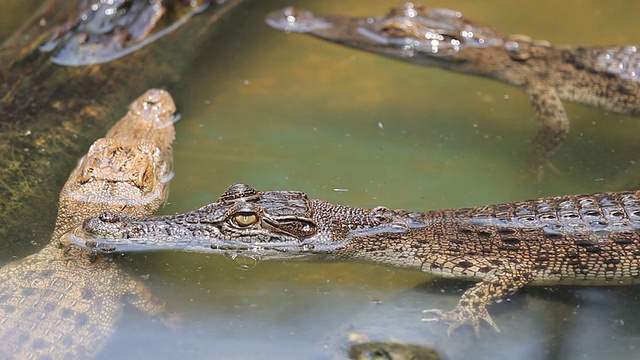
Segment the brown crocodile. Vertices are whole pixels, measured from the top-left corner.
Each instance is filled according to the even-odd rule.
[[[339,16],[317,16],[309,12],[289,7],[271,14],[266,21],[272,27],[286,31],[308,34],[318,38],[412,63],[491,78],[522,88],[530,99],[541,127],[535,139],[530,169],[540,175],[544,165],[555,169],[548,159],[557,150],[569,132],[569,121],[561,99],[599,107],[604,110],[636,116],[640,114],[640,53],[636,46],[594,46],[552,46],[546,41],[533,39],[524,35],[506,35],[491,27],[466,18],[458,11],[439,8],[427,8],[417,3],[405,2],[393,8],[384,16],[355,18]]]
[[[189,70],[189,66],[201,53],[201,45],[217,32],[216,22],[243,0],[213,1],[148,0],[112,1],[89,0],[85,1],[48,0],[43,2],[41,8],[17,31],[0,46],[0,224],[0,257],[4,264],[12,256],[20,257],[44,246],[54,224],[57,194],[77,160],[94,140],[104,134],[121,116],[121,111],[135,98],[151,87],[171,87]],[[66,59],[70,57],[67,39],[77,39],[79,33],[87,35],[88,29],[109,31],[88,37],[87,46],[104,56],[114,53],[104,51],[109,45],[127,47],[138,39],[134,46],[149,39],[138,36],[144,32],[151,37],[160,32],[167,33],[163,37],[136,50],[134,54],[96,65],[77,67],[60,66],[51,62],[53,57]],[[153,10],[162,12],[162,16],[126,18],[132,8],[143,8],[143,15]],[[78,23],[78,11],[94,5],[104,14],[85,14],[87,22]],[[42,52],[39,48],[53,38],[51,33],[57,33],[58,45],[49,52]],[[205,2],[211,5],[185,22],[185,16],[202,9]],[[168,34],[165,30],[177,23],[183,24]],[[125,35],[131,32],[139,35],[131,38]],[[115,15],[106,17],[106,9]],[[31,219],[28,227],[23,219]],[[109,3],[116,8],[105,9]],[[33,249],[24,245],[34,243]]]
[[[96,355],[104,346],[112,334],[125,300],[137,308],[165,320],[170,320],[162,302],[152,296],[150,290],[137,279],[128,274],[114,258],[104,258],[61,242],[61,236],[80,225],[84,218],[97,215],[108,210],[139,216],[152,214],[162,205],[167,195],[172,163],[171,145],[175,135],[173,125],[175,106],[170,94],[163,90],[151,89],[132,103],[127,114],[110,129],[105,138],[98,139],[79,162],[61,191],[57,221],[50,243],[37,253],[9,264],[0,269],[0,350],[2,358],[31,359],[86,358]]]
[[[217,201],[194,211],[176,215],[145,218],[110,212],[85,220],[82,228],[70,233],[67,238],[71,243],[102,252],[171,249],[240,255],[257,259],[288,258],[317,254],[323,259],[364,261],[419,270],[439,276],[480,281],[464,293],[456,308],[447,312],[434,309],[425,311],[433,316],[424,321],[441,321],[449,323],[449,334],[462,324],[471,324],[478,335],[482,320],[498,330],[487,310],[487,306],[526,285],[571,285],[628,284],[640,282],[640,191],[618,192],[552,197],[483,207],[430,211],[422,213],[388,209],[384,207],[360,208],[332,204],[319,200],[309,200],[304,193],[292,191],[258,191],[245,184],[233,184]]]

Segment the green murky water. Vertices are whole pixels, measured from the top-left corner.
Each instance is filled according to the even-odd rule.
[[[3,11],[0,15],[0,41],[4,40],[12,34],[15,30],[21,26],[25,19],[35,12],[42,1],[32,0],[2,0],[0,3]]]
[[[262,22],[267,13],[291,4],[321,13],[372,15],[385,13],[394,1],[260,1],[248,2],[221,26],[219,35],[179,89],[168,89],[174,94],[183,117],[176,127],[175,172],[169,202],[161,213],[183,212],[213,201],[231,182],[245,182],[259,189],[302,190],[311,197],[354,206],[384,206],[417,210],[470,206],[527,199],[534,197],[602,191],[638,157],[640,120],[567,103],[572,129],[567,143],[552,159],[563,174],[547,173],[543,183],[519,183],[530,141],[537,129],[528,100],[520,90],[489,80],[406,64],[294,34],[280,33]],[[175,334],[134,311],[127,311],[116,336],[102,357],[211,358],[323,358],[339,354],[349,332],[440,346],[451,357],[544,359],[639,358],[640,319],[634,306],[640,293],[635,287],[612,289],[527,289],[490,309],[502,331],[499,335],[485,328],[481,340],[474,340],[468,329],[449,339],[444,326],[420,323],[421,309],[433,307],[453,308],[465,283],[435,281],[422,273],[361,264],[292,262],[262,262],[247,272],[225,257],[167,252],[130,255],[128,263],[185,321],[185,330]],[[518,1],[433,1],[427,5],[449,7],[510,33],[522,33],[557,44],[637,44],[637,16],[640,4],[627,1]]]

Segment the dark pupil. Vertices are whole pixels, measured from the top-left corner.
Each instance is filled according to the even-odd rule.
[[[240,226],[248,226],[253,224],[257,222],[257,217],[255,213],[239,213],[235,215],[235,219],[236,223]]]

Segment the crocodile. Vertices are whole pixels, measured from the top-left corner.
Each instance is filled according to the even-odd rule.
[[[96,355],[109,340],[126,300],[130,304],[172,325],[174,317],[165,310],[163,302],[155,298],[142,282],[128,273],[115,258],[100,257],[61,241],[63,235],[79,226],[84,218],[97,215],[107,210],[118,211],[131,215],[148,215],[156,211],[164,202],[168,193],[168,181],[171,177],[172,157],[171,148],[175,133],[173,125],[175,106],[169,92],[152,88],[131,104],[128,113],[110,129],[106,136],[95,141],[70,175],[60,194],[58,215],[50,243],[36,253],[0,268],[0,358],[30,359],[88,358]]]
[[[463,294],[456,307],[449,312],[436,309],[424,310],[429,314],[423,321],[447,322],[449,335],[462,325],[471,325],[475,333],[479,335],[481,323],[485,322],[498,332],[497,328],[486,307],[526,285],[612,285],[640,283],[640,191],[617,192],[551,197],[482,207],[416,212],[389,209],[385,207],[361,208],[335,204],[308,198],[305,193],[293,191],[259,191],[245,184],[238,183],[230,186],[216,202],[183,214],[154,217],[132,216],[111,211],[86,219],[81,227],[67,234],[65,239],[75,245],[102,253],[163,249],[180,249],[188,251],[216,253],[260,259],[288,259],[314,255],[320,259],[362,261],[418,270],[437,276],[471,280],[478,282]]]
[[[495,79],[522,89],[530,99],[541,127],[533,141],[533,148],[528,172],[540,178],[545,166],[557,171],[549,159],[567,137],[570,124],[562,100],[566,100],[597,107],[607,111],[636,116],[640,115],[640,53],[637,46],[552,46],[548,41],[536,40],[524,35],[507,35],[491,27],[465,17],[459,11],[441,8],[427,8],[417,3],[407,2],[394,7],[385,15],[374,17],[317,16],[310,12],[289,7],[271,14],[266,19],[267,24],[277,29],[307,34],[325,40],[420,65],[437,67],[451,71]]]
[[[217,33],[216,23],[227,16],[242,0],[205,1],[211,5],[201,12],[204,1],[150,1],[146,0],[118,1],[85,0],[81,1],[47,0],[25,24],[0,45],[0,224],[0,253],[4,264],[12,257],[22,257],[43,247],[47,243],[55,222],[58,193],[78,159],[95,140],[100,137],[122,116],[121,111],[136,97],[152,87],[172,87],[191,69],[189,65],[200,55],[201,45]],[[66,39],[76,39],[79,33],[85,33],[89,29],[112,30],[90,38],[91,47],[102,56],[114,54],[100,50],[118,42],[114,35],[145,30],[151,36],[165,31],[165,35],[137,50],[131,55],[89,66],[60,66],[52,62],[52,58],[63,58],[69,61],[70,54]],[[145,16],[127,24],[120,15],[132,8],[156,9],[161,2],[163,12],[161,17],[146,18],[153,23],[143,23]],[[103,12],[103,16],[86,14],[87,23],[77,23],[78,10],[90,5]],[[57,33],[58,45],[49,52],[42,52],[41,47],[54,39],[53,33]],[[174,21],[183,22],[181,26],[167,34],[166,29],[174,25]],[[194,13],[185,23],[183,15]],[[145,40],[138,36],[137,46]],[[130,44],[125,42],[120,45],[125,48]],[[105,40],[105,44],[98,42],[98,38]],[[115,15],[109,17],[107,10]],[[116,7],[107,7],[107,2]],[[27,226],[24,219],[30,219]]]

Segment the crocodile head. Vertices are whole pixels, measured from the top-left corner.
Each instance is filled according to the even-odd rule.
[[[98,139],[89,149],[87,155],[81,158],[60,193],[59,209],[54,235],[55,239],[77,227],[80,219],[96,215],[106,210],[118,211],[132,215],[150,214],[156,211],[164,202],[168,193],[168,183],[172,176],[172,161],[171,146],[175,133],[172,123],[174,117],[175,105],[169,93],[163,90],[151,89],[141,96],[131,105],[128,113],[110,129],[105,138]]]
[[[266,259],[296,256],[334,250],[342,247],[355,237],[381,233],[405,231],[411,227],[422,226],[418,214],[400,210],[392,211],[384,207],[369,209],[336,205],[317,200],[309,200],[305,193],[294,191],[258,191],[245,184],[238,183],[230,186],[216,201],[197,210],[177,215],[143,218],[110,211],[85,220],[81,231],[67,236],[68,241],[78,246],[103,252],[167,249],[176,249],[200,252],[249,255],[255,258]]]
[[[502,45],[504,36],[490,27],[468,20],[458,11],[440,8],[427,8],[417,3],[407,2],[392,8],[388,14],[382,16],[357,18],[334,16],[316,16],[310,12],[289,7],[270,14],[266,20],[268,25],[287,32],[297,32],[309,34],[329,41],[423,65],[447,67],[451,61],[463,61],[467,59],[464,49],[477,48]]]
[[[213,203],[187,213],[146,219],[111,211],[85,220],[81,231],[69,236],[71,243],[104,252],[165,248],[212,252],[243,251],[266,255],[280,252],[301,250],[304,240],[314,236],[318,230],[312,214],[310,201],[304,193],[292,191],[258,191],[247,185],[238,183],[232,185]]]
[[[131,207],[140,205],[153,204],[153,208],[157,209],[164,200],[167,193],[167,184],[171,176],[170,162],[166,161],[166,155],[159,148],[149,141],[141,140],[133,143],[120,141],[113,138],[100,138],[91,146],[87,155],[81,159],[77,168],[77,176],[65,186],[61,195],[66,200],[82,204],[107,203],[120,204]]]

